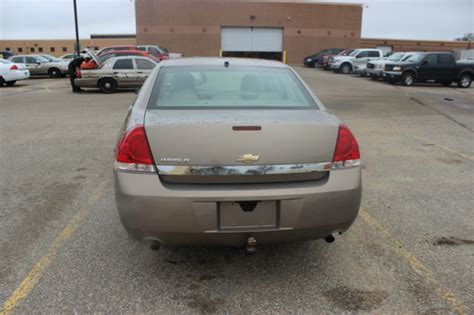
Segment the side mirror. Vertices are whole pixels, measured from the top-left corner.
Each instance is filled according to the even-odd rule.
[[[426,65],[430,63],[429,62],[428,60],[424,60],[422,63],[422,65]]]
[[[37,65],[41,65],[41,62],[37,61],[36,62]]]

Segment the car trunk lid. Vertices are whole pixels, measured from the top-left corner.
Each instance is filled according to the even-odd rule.
[[[332,114],[321,110],[148,110],[145,119],[145,128],[152,153],[161,179],[168,182],[185,183],[234,183],[279,182],[321,179],[327,176],[332,159],[337,138],[339,122]]]

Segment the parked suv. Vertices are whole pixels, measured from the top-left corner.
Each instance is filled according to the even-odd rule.
[[[322,59],[324,55],[336,55],[342,51],[344,49],[338,48],[328,48],[330,49],[325,49],[307,57],[305,57],[303,62],[305,66],[311,67],[315,67]]]
[[[433,81],[448,86],[456,82],[460,88],[468,88],[471,84],[474,73],[474,64],[460,62],[456,63],[453,53],[437,52],[426,52],[424,53],[417,53],[413,55],[404,62],[392,63],[386,63],[383,77],[391,83],[401,82],[404,86],[410,86],[417,82],[424,82]]]
[[[336,56],[332,59],[331,68],[334,71],[338,73],[348,74],[352,72],[359,73],[366,68],[367,62],[370,60],[377,60],[383,58],[383,52],[379,49],[355,49],[352,53],[347,56]]]

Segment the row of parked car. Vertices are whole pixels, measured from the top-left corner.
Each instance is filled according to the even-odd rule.
[[[358,49],[327,49],[313,55],[305,58],[304,64],[311,67],[320,67],[326,70],[331,70],[337,73],[348,74],[352,73],[370,77],[375,80],[384,80],[392,84],[399,83],[409,87],[417,82],[434,82],[449,86],[453,83],[457,83],[460,88],[469,88],[474,77],[474,61],[468,60],[456,61],[453,53],[443,52],[397,52],[387,56],[383,56],[383,52],[378,49],[370,49],[360,48]]]
[[[110,46],[97,51],[86,49],[80,52],[86,60],[81,66],[77,83],[79,87],[89,87],[98,88],[106,93],[111,93],[120,87],[133,88],[140,86],[158,62],[171,58],[180,58],[182,54],[169,53],[167,49],[156,45],[127,45],[123,46]],[[0,86],[6,85],[11,86],[20,80],[24,80],[34,75],[47,75],[53,78],[67,76],[69,63],[79,55],[75,53],[67,54],[59,58],[45,54],[23,55],[15,55],[10,52],[5,52],[4,57],[8,57],[8,60],[0,59]]]

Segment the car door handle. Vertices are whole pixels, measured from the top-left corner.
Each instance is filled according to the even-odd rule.
[[[144,74],[143,73],[142,71],[140,71],[136,73],[140,74]]]
[[[113,74],[118,74],[118,72],[113,72]]]

